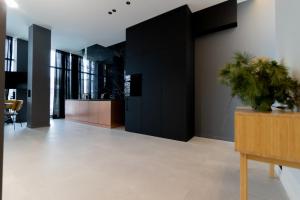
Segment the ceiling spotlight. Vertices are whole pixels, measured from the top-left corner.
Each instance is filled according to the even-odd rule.
[[[132,3],[130,1],[126,1],[126,4],[129,5]]]
[[[117,12],[117,10],[115,9],[111,10],[114,12]]]
[[[114,14],[110,11],[107,13],[110,15]]]
[[[19,7],[18,3],[14,0],[5,0],[7,6],[11,8],[15,8],[15,9],[19,8]]]

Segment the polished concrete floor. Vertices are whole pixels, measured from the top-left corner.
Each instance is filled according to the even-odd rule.
[[[90,126],[62,120],[51,121],[51,128],[29,129],[18,126],[14,132],[12,125],[5,127],[4,189],[4,200],[239,200],[239,156],[234,151],[232,143],[206,139],[196,137],[187,143],[180,142],[130,133],[120,130],[112,130]],[[250,200],[287,200],[286,195],[278,179],[272,179],[268,177],[268,165],[251,162],[249,171],[250,181]]]

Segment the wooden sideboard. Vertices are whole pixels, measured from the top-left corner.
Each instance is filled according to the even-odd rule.
[[[122,101],[104,101],[98,100],[100,101],[86,100],[65,100],[65,115],[66,119],[80,122],[102,127],[111,128],[122,126],[124,123],[123,117],[124,115],[124,110],[123,106]]]
[[[249,109],[238,109],[235,113],[235,147],[236,151],[240,152],[240,180],[241,200],[248,200],[248,159],[264,162],[271,164],[270,175],[274,175],[274,165],[288,166],[289,167],[300,168],[300,113],[288,112],[282,112],[262,113],[253,111]]]

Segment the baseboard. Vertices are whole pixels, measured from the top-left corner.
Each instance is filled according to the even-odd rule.
[[[284,167],[282,170],[278,167],[276,167],[275,170],[276,173],[280,179],[283,186],[286,191],[288,196],[290,200],[299,200],[300,196],[300,183],[297,177],[300,173],[297,172],[297,175],[295,170],[287,168]]]

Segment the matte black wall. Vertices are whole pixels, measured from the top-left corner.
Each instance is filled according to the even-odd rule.
[[[97,78],[94,81],[94,90],[97,95],[93,98],[101,99],[103,98],[106,99],[113,99],[124,100],[124,63],[125,41],[108,47],[104,47],[100,45],[93,45],[87,48],[87,59],[95,62],[96,65],[95,72]],[[84,52],[84,50],[81,51]]]
[[[79,97],[79,71],[82,69],[79,69],[79,60],[77,56],[78,55],[72,55],[71,60],[72,58],[71,64],[72,62],[71,79],[71,99],[78,99]]]
[[[127,29],[126,34],[127,44],[125,70],[127,75],[134,74],[142,74],[142,97],[126,97],[126,118],[125,122],[126,130],[145,134],[167,138],[184,141],[190,140],[194,133],[194,73],[193,55],[194,57],[194,46],[192,34],[192,15],[187,5],[169,12]]]
[[[229,0],[224,2],[208,8],[193,13],[193,33],[195,37],[199,37],[207,34],[216,32],[228,29],[229,28],[237,27],[237,0]]]
[[[16,61],[17,69],[18,72],[28,72],[28,41],[23,40],[21,39],[17,39],[17,57]],[[19,114],[17,117],[17,121],[20,122],[26,122],[27,120],[27,88],[24,89],[18,88],[17,89],[16,99],[23,100],[23,107],[19,113]]]
[[[29,29],[29,33],[28,64],[28,90],[29,94],[28,98],[27,117],[27,126],[31,128],[50,126],[50,69],[50,62],[51,38],[51,31],[42,27],[36,25],[32,25]]]

